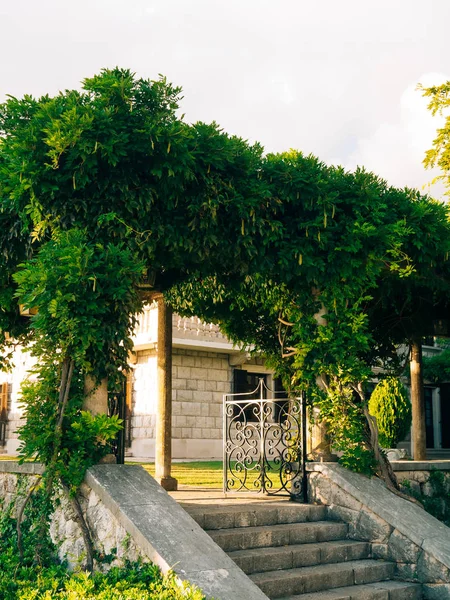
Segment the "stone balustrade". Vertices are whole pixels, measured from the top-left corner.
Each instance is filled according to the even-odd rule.
[[[218,325],[204,322],[199,317],[183,317],[177,314],[173,314],[173,333],[174,343],[178,340],[196,340],[201,342],[214,344],[215,343],[231,345],[226,336],[222,334]],[[146,305],[143,311],[138,317],[138,322],[135,329],[134,338],[134,343],[137,348],[151,344],[156,344],[157,338],[157,304],[153,303],[150,305]]]

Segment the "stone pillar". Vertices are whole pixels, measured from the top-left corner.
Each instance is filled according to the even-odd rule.
[[[95,381],[91,376],[86,376],[84,383],[84,395],[83,410],[90,411],[93,415],[102,414],[108,414],[108,396],[107,379],[103,379],[99,385],[96,385]]]
[[[108,387],[106,378],[102,380],[100,384],[97,385],[92,377],[86,375],[84,383],[84,393],[83,410],[90,411],[93,415],[104,414],[108,414]],[[111,453],[104,456],[100,461],[100,463],[116,463],[116,458],[114,454]]]
[[[177,480],[171,476],[171,469],[172,451],[171,447],[172,437],[172,311],[167,305],[162,295],[157,298],[158,306],[157,365],[157,404],[156,427],[155,472],[155,479],[168,491],[173,491],[177,489]]]
[[[320,420],[320,412],[318,408],[312,406],[310,415],[311,419],[308,419],[307,454],[308,459],[320,462],[328,462],[337,460],[336,455],[332,455],[331,446],[327,434],[327,424]],[[327,313],[326,308],[322,305],[320,309],[314,316],[319,327],[327,325],[326,317]],[[312,293],[316,300],[320,295],[319,290],[313,288]],[[316,384],[323,389],[323,383],[321,377],[317,377]]]
[[[331,446],[327,436],[327,427],[326,423],[320,420],[320,412],[318,408],[312,407],[311,409],[313,418],[308,420],[307,447],[307,459],[319,462],[335,462],[337,458],[331,451]]]
[[[414,460],[426,460],[426,442],[425,409],[422,362],[422,341],[417,339],[412,341],[411,350],[410,368],[411,382],[412,423],[412,456]]]

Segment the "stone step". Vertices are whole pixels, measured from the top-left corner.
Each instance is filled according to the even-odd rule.
[[[370,544],[352,540],[335,541],[266,548],[258,548],[228,552],[230,558],[247,574],[278,570],[284,570],[321,564],[344,562],[369,558],[370,552]]]
[[[378,582],[392,578],[394,574],[394,563],[379,560],[367,559],[368,560],[351,561],[344,563],[329,564],[298,568],[285,571],[271,571],[253,574],[249,576],[259,588],[271,599],[332,589],[332,588]]]
[[[346,539],[348,528],[348,524],[326,521],[317,521],[319,522],[284,524],[270,526],[248,527],[214,530],[207,531],[213,540],[226,552],[256,548],[266,548],[338,540]]]
[[[321,521],[326,519],[326,506],[309,505],[286,501],[271,501],[258,503],[242,503],[230,505],[222,504],[214,506],[189,503],[181,503],[183,507],[201,527],[207,530],[226,529],[244,527],[267,526],[271,525]]]
[[[324,591],[291,596],[283,598],[282,600],[421,600],[422,596],[422,586],[419,584],[395,581],[386,581],[360,585],[356,585],[332,589]]]

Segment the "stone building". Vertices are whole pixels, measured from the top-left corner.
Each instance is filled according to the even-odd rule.
[[[203,323],[198,317],[185,318],[173,314],[172,391],[172,455],[174,459],[221,459],[223,450],[222,409],[223,395],[232,391],[245,392],[255,389],[261,377],[270,389],[274,384],[271,371],[265,367],[264,361],[239,350],[222,334],[216,325]],[[127,455],[152,460],[155,456],[156,418],[157,406],[157,304],[144,308],[134,335],[134,352],[131,358],[126,397],[127,408],[126,431]],[[0,386],[2,403],[0,407],[0,452],[15,454],[19,445],[16,430],[21,421],[20,385],[33,365],[31,357],[19,349],[15,353],[15,368],[12,373],[0,373]]]
[[[221,459],[223,450],[223,431],[222,406],[224,393],[249,392],[255,389],[261,377],[270,389],[277,388],[272,372],[264,365],[264,361],[238,349],[220,331],[217,325],[203,323],[198,317],[185,318],[173,314],[172,365],[172,458],[177,459]],[[153,459],[155,454],[157,399],[158,309],[155,303],[144,308],[134,335],[134,352],[131,358],[126,394],[127,418],[125,422],[127,454],[136,458]],[[33,364],[29,355],[17,349],[15,359],[15,370],[11,373],[0,373],[0,452],[15,454],[19,444],[16,431],[21,419],[20,396],[20,384]],[[440,458],[450,456],[450,383],[439,386],[425,385],[425,409],[428,458]],[[441,351],[431,346],[424,346],[424,355]],[[400,444],[410,453],[410,439]]]
[[[272,372],[265,367],[262,359],[252,358],[234,346],[220,331],[217,325],[203,323],[198,317],[184,318],[173,314],[172,389],[172,454],[174,459],[194,459],[221,458],[223,450],[222,409],[223,395],[232,391],[245,392],[255,389],[260,378],[264,379],[269,388],[273,386]],[[157,306],[147,306],[141,316],[134,338],[134,358],[132,382],[131,407],[131,435],[129,439],[129,453],[137,457],[155,457],[156,396],[157,368]]]

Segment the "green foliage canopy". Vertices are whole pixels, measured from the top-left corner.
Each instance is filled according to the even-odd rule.
[[[137,78],[128,70],[112,69],[84,81],[81,91],[66,91],[54,97],[10,99],[0,107],[0,285],[1,293],[0,334],[26,338],[31,329],[18,315],[16,296],[39,311],[30,326],[43,351],[58,339],[55,347],[63,358],[69,345],[81,335],[80,347],[72,343],[69,350],[83,373],[93,372],[97,380],[122,365],[130,343],[132,316],[140,307],[135,291],[138,275],[146,272],[178,311],[221,323],[230,337],[267,354],[290,388],[314,387],[318,376],[333,395],[368,379],[373,365],[396,359],[395,346],[419,331],[432,334],[433,319],[448,315],[450,238],[447,207],[413,190],[394,188],[362,168],[350,173],[294,151],[264,156],[261,146],[224,133],[215,123],[187,125],[177,113],[181,91],[162,78],[157,83]],[[46,275],[53,253],[62,260],[54,278]],[[83,260],[90,268],[80,271],[80,289],[69,284]],[[50,292],[39,281],[62,283]],[[123,276],[123,286],[113,284],[115,271]],[[62,241],[72,246],[63,260]]]
[[[430,98],[428,107],[434,117],[437,113],[446,119],[442,127],[438,128],[436,136],[433,142],[432,148],[427,151],[423,162],[426,168],[431,168],[438,167],[442,172],[433,179],[433,183],[437,181],[442,181],[447,189],[446,194],[450,196],[450,94],[450,80],[441,85],[425,88],[421,85],[417,86],[423,91],[424,96]]]

